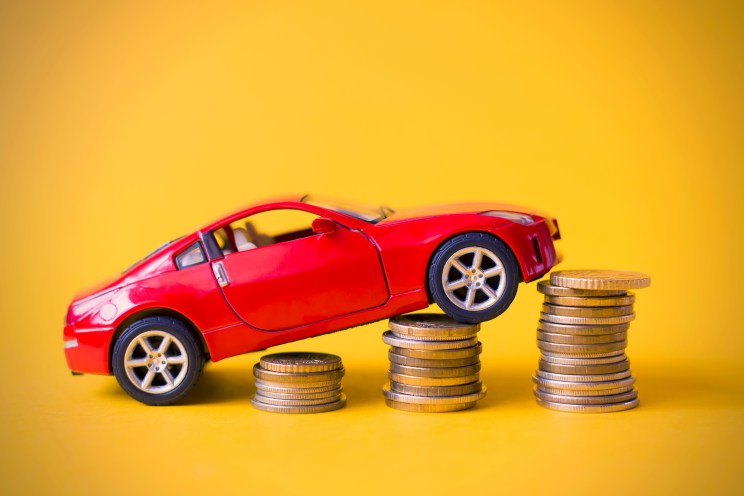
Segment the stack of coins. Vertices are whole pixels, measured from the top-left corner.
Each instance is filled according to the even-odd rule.
[[[253,369],[255,378],[256,392],[250,403],[257,409],[276,413],[317,413],[335,410],[346,405],[346,397],[342,392],[341,380],[344,375],[344,370],[341,358],[335,355],[320,353],[297,352],[293,353],[280,353],[263,356]]]
[[[388,354],[390,362],[389,383],[382,388],[388,406],[404,411],[435,413],[456,411],[470,408],[486,395],[486,388],[480,380],[479,372],[481,367],[479,357],[482,348],[477,339],[479,325],[461,324],[444,315],[436,314],[415,314],[395,317],[389,320],[390,330],[383,334],[383,341],[391,347]]]
[[[601,270],[554,271],[549,281],[539,281],[537,290],[546,296],[537,332],[537,341],[541,354],[538,369],[533,378],[537,403],[549,409],[571,412],[595,413],[628,410],[640,404],[626,353],[628,324],[636,317],[633,312],[634,294],[627,290],[647,287],[651,283],[648,275],[632,272]]]

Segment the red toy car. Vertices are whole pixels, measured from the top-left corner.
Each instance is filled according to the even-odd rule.
[[[492,319],[507,309],[515,296],[519,281],[531,281],[547,273],[557,261],[553,241],[560,238],[556,221],[528,210],[497,204],[449,205],[397,213],[385,207],[373,209],[307,197],[256,204],[169,243],[129,268],[113,281],[75,298],[65,318],[64,345],[68,367],[75,373],[114,374],[124,390],[138,401],[152,405],[170,404],[184,396],[196,382],[206,359],[213,361],[426,308],[433,301],[457,321],[475,323]]]

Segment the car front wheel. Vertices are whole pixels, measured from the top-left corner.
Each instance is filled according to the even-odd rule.
[[[443,244],[436,252],[429,267],[428,276],[429,289],[434,300],[444,312],[459,322],[468,323],[479,323],[495,318],[507,309],[515,297],[519,281],[519,271],[517,262],[511,251],[501,240],[484,233],[469,233],[454,237]]]
[[[145,404],[156,406],[172,404],[182,398],[197,382],[202,370],[204,359],[200,346],[181,321],[168,317],[156,316],[142,319],[129,326],[121,335],[114,347],[112,361],[113,372],[120,385],[131,397]]]

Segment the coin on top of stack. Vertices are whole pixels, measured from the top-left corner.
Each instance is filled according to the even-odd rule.
[[[635,295],[628,290],[647,287],[651,281],[647,275],[635,272],[604,270],[575,270],[553,272],[549,281],[539,281],[537,290],[545,296],[537,332],[537,342],[541,357],[533,380],[536,384],[534,390],[538,404],[551,409],[572,412],[592,413],[620,411],[637,407],[639,401],[626,352],[629,323],[635,319],[634,307]]]
[[[389,322],[390,330],[383,334],[383,341],[391,347],[388,353],[390,363],[389,382],[382,389],[388,406],[401,410],[416,412],[436,413],[458,411],[473,407],[486,393],[486,389],[480,380],[480,355],[482,347],[477,338],[479,324],[461,324],[443,314],[411,314],[391,318]]]
[[[331,354],[307,352],[288,352],[263,356],[253,369],[255,378],[256,392],[250,403],[259,410],[277,413],[318,413],[336,410],[346,405],[346,397],[342,391],[341,380],[345,373],[341,358]]]

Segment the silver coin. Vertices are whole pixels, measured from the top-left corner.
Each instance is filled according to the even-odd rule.
[[[390,380],[401,384],[419,386],[451,386],[467,384],[479,381],[480,379],[479,373],[460,377],[441,377],[437,378],[412,376],[404,374],[389,372],[388,377]]]
[[[620,388],[634,384],[635,380],[632,376],[622,379],[613,381],[593,382],[583,382],[552,380],[539,377],[534,375],[532,381],[543,389],[549,389],[575,391],[594,390],[607,390]]]
[[[448,350],[466,348],[474,346],[478,344],[477,337],[462,340],[444,341],[425,341],[403,338],[396,336],[390,331],[383,332],[383,342],[393,347],[424,350]]]
[[[385,401],[387,406],[399,410],[420,413],[442,413],[466,410],[475,406],[477,402],[450,404],[434,404],[436,405],[425,404],[405,403],[387,399]]]
[[[278,392],[263,389],[257,386],[256,389],[256,394],[265,397],[288,400],[314,399],[329,398],[339,395],[343,390],[343,387],[339,385],[328,391],[307,393],[308,392],[296,392],[303,390],[294,390],[295,392]]]
[[[414,367],[439,368],[460,367],[472,365],[479,363],[479,356],[476,355],[471,357],[455,359],[435,359],[429,360],[425,359],[413,358],[391,352],[388,352],[389,362]]]
[[[566,395],[577,397],[606,396],[625,393],[634,390],[634,384],[624,386],[606,389],[588,390],[564,389],[558,388],[550,388],[537,385],[536,389],[549,394]]]
[[[559,334],[555,333],[550,333],[538,330],[536,339],[547,342],[561,344],[599,344],[619,342],[627,340],[627,332],[589,336]]]
[[[620,350],[601,353],[577,353],[557,352],[553,352],[545,350],[541,350],[542,357],[545,359],[552,358],[583,359],[592,359],[613,358],[624,354],[624,350]]]
[[[629,328],[631,324],[627,323],[606,325],[588,325],[562,324],[554,323],[541,320],[538,323],[538,330],[552,333],[568,335],[583,335],[588,336],[621,333],[619,332],[626,332]]]
[[[309,406],[289,406],[273,405],[264,403],[255,399],[251,399],[251,403],[256,409],[276,413],[301,414],[319,413],[331,411],[339,409],[346,405],[346,397],[343,393],[340,399],[335,402]]]
[[[553,410],[575,413],[607,413],[628,410],[637,407],[639,404],[639,398],[630,401],[612,404],[594,405],[572,405],[547,401],[537,398],[536,399],[538,404],[546,408]]]
[[[613,364],[627,360],[627,356],[622,351],[619,354],[603,358],[567,358],[561,355],[559,356],[553,355],[541,354],[541,360],[545,362],[559,365],[576,366],[591,366]]]
[[[556,353],[564,353],[571,354],[582,353],[593,354],[608,353],[622,351],[627,347],[627,342],[626,340],[613,343],[593,344],[565,344],[551,343],[539,340],[538,339],[537,345],[540,350]]]
[[[485,397],[487,391],[484,386],[481,391],[465,395],[449,396],[423,396],[401,393],[391,390],[390,385],[386,384],[383,388],[383,394],[385,398],[390,400],[404,403],[427,404],[455,404],[475,402]]]
[[[325,353],[303,352],[286,352],[267,355],[260,358],[260,365],[263,369],[276,372],[297,373],[308,373],[330,371],[343,368],[342,359],[338,356]]]
[[[633,400],[637,398],[637,391],[633,390],[623,393],[611,395],[595,396],[576,396],[556,394],[547,393],[536,387],[534,391],[536,397],[542,400],[558,403],[577,405],[594,405],[613,404],[625,402]]]
[[[396,373],[419,377],[430,377],[434,378],[451,377],[459,377],[471,375],[480,371],[481,367],[480,363],[473,365],[461,367],[441,368],[411,367],[394,363],[390,363],[390,371]]]
[[[540,360],[538,367],[543,371],[561,374],[578,375],[595,375],[612,374],[625,371],[629,369],[630,365],[628,360],[609,364],[589,365],[560,365]]]
[[[255,400],[263,404],[279,406],[309,406],[332,403],[341,400],[342,392],[332,397],[318,398],[287,399],[276,398],[262,395],[257,392],[254,397]]]
[[[541,370],[537,370],[535,374],[538,378],[556,381],[587,383],[616,381],[631,377],[631,369],[627,369],[623,371],[609,374],[588,374],[580,375],[557,373]]]
[[[390,385],[392,390],[400,393],[421,396],[450,396],[465,395],[479,392],[482,388],[482,381],[462,385],[450,386],[417,386],[402,384],[391,380]]]
[[[542,310],[544,312],[553,315],[573,317],[598,318],[617,317],[628,315],[633,313],[633,305],[610,307],[575,307],[554,305],[547,303],[542,303]]]
[[[635,319],[635,314],[633,313],[626,315],[611,317],[576,317],[557,315],[541,312],[540,315],[541,320],[554,323],[563,324],[588,325],[607,325],[628,323]]]
[[[255,379],[256,389],[260,388],[264,391],[269,391],[279,393],[285,393],[289,394],[296,393],[317,393],[330,391],[339,387],[340,383],[339,379],[317,382],[309,382],[299,383],[266,381]]]
[[[550,284],[550,280],[542,280],[537,283],[537,291],[545,295],[554,296],[578,297],[582,296],[589,297],[614,296],[621,296],[626,294],[626,290],[606,290],[584,289],[567,288]]]
[[[449,350],[423,350],[419,349],[391,347],[390,352],[399,355],[414,358],[429,360],[451,360],[473,357],[481,354],[482,350],[482,346],[479,341],[476,345],[459,349]]]
[[[635,295],[630,292],[625,295],[613,296],[601,296],[597,297],[581,296],[557,296],[545,295],[545,302],[554,305],[578,307],[611,307],[628,305],[632,305],[635,301]]]
[[[316,383],[342,379],[345,373],[344,368],[325,372],[299,373],[276,372],[263,369],[259,364],[255,364],[253,368],[254,376],[260,380],[284,383]]]
[[[464,324],[457,322],[448,316],[441,314],[408,314],[391,318],[389,322],[390,329],[395,335],[409,339],[433,341],[444,341],[469,339],[475,336],[479,330],[479,324]]]

